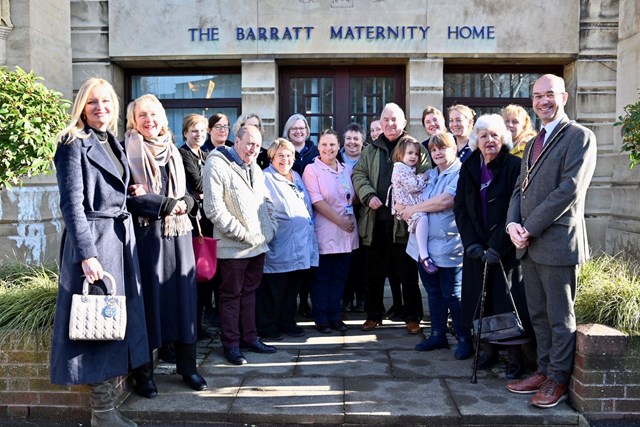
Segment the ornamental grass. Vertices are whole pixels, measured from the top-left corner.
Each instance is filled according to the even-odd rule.
[[[13,264],[11,265],[0,265],[0,340],[5,339],[8,335],[25,337],[32,334],[40,335],[50,333],[52,329],[58,286],[58,270],[56,266],[51,265],[29,266]]]
[[[582,324],[591,323],[598,323],[612,327],[633,336],[640,336],[640,268],[637,261],[626,260],[621,256],[602,255],[588,261],[581,266],[578,283],[575,307],[577,322]]]

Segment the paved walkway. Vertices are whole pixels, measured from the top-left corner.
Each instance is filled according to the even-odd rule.
[[[551,409],[539,409],[529,405],[530,395],[516,395],[505,390],[504,365],[500,365],[492,371],[479,371],[477,384],[470,384],[471,360],[457,361],[454,357],[455,340],[451,339],[451,349],[417,353],[413,348],[428,332],[428,323],[420,336],[409,335],[401,322],[388,322],[371,332],[359,331],[365,315],[348,313],[345,320],[352,328],[346,332],[327,335],[316,332],[309,321],[300,323],[306,330],[306,336],[271,343],[278,347],[277,353],[268,355],[245,353],[250,364],[242,366],[231,365],[223,358],[219,338],[199,342],[200,373],[206,378],[209,388],[202,392],[195,392],[187,388],[175,372],[175,365],[162,364],[155,370],[159,396],[154,399],[144,399],[132,393],[119,408],[142,425],[185,423],[189,424],[212,423],[218,425],[296,425],[305,424],[365,426],[372,425],[459,425],[463,426],[502,425],[585,426],[587,422],[565,402]]]

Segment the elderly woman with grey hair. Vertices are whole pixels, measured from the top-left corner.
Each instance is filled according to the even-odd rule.
[[[258,332],[262,338],[273,340],[281,340],[283,333],[293,337],[300,337],[306,333],[296,323],[296,299],[302,282],[309,277],[309,268],[318,266],[319,255],[317,241],[314,228],[313,209],[310,197],[299,174],[292,170],[296,150],[291,142],[283,138],[277,138],[269,148],[268,153],[271,163],[264,171],[265,183],[274,206],[273,214],[277,221],[278,228],[274,237],[268,244],[269,250],[266,254],[262,282],[257,291],[256,314]]]
[[[531,332],[520,263],[515,254],[515,249],[505,229],[507,212],[511,195],[520,171],[521,159],[509,153],[512,146],[511,132],[507,129],[501,116],[496,114],[486,114],[478,119],[470,136],[469,145],[474,151],[462,165],[458,182],[454,205],[456,222],[465,250],[463,265],[461,316],[461,324],[470,326],[473,320],[478,317],[484,270],[486,266],[487,296],[485,302],[484,316],[512,311],[511,304],[506,288],[510,288],[526,331]],[[523,374],[524,360],[520,345],[525,339],[517,342],[507,342],[508,357],[506,374],[509,379],[519,378]],[[486,343],[481,348],[478,368],[489,369],[499,361],[498,345]],[[507,284],[500,268],[500,261],[506,273]]]
[[[318,150],[314,143],[309,138],[311,133],[309,125],[305,117],[300,114],[293,114],[286,122],[283,130],[282,137],[289,140],[293,144],[296,151],[295,159],[293,167],[294,171],[301,175],[308,164],[312,163],[315,157],[319,156]]]

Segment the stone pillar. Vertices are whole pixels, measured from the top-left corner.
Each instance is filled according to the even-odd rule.
[[[597,137],[598,155],[596,170],[588,193],[585,210],[585,214],[590,246],[596,255],[599,252],[608,252],[606,245],[607,228],[612,212],[612,188],[611,179],[614,169],[613,123],[615,119],[616,85],[617,52],[618,34],[618,0],[582,0],[580,14],[579,53],[577,60],[565,69],[565,77],[568,91],[577,95],[567,104],[567,112],[570,117],[593,131]]]
[[[277,128],[278,118],[278,89],[277,87],[278,75],[277,65],[274,59],[264,60],[242,59],[242,113],[255,113],[259,115],[263,124],[263,145],[266,149],[275,138],[281,134],[282,130]]]
[[[33,70],[35,74],[45,78],[43,83],[49,88],[62,92],[67,99],[71,99],[72,93],[70,23],[70,2],[57,0],[0,0],[2,10],[0,24],[8,23],[4,18],[5,4],[11,4],[11,22],[13,28],[6,39],[6,65],[12,70],[16,65],[28,71]],[[62,227],[58,203],[59,195],[54,175],[43,175],[26,180],[22,187],[16,186],[11,190],[0,190],[0,263],[15,262],[38,263],[58,258]]]
[[[7,65],[6,48],[6,42],[10,32],[11,32],[12,28],[4,25],[0,25],[0,65]]]
[[[407,68],[408,95],[406,117],[408,121],[407,132],[420,141],[425,140],[427,135],[421,121],[423,109],[429,105],[442,109],[444,88],[443,87],[443,58],[431,58],[429,59],[410,59]]]
[[[14,27],[7,40],[7,64],[11,68],[17,65],[28,71],[33,70],[35,74],[44,77],[43,83],[49,88],[59,91],[68,99],[72,98],[71,71],[70,8],[69,1],[49,0],[11,0],[11,18]]]
[[[607,252],[612,254],[623,253],[627,256],[640,259],[640,206],[638,202],[640,198],[640,165],[630,171],[627,153],[620,153],[621,145],[621,132],[620,127],[612,127],[613,142],[609,161],[615,165],[612,171],[611,184],[611,218],[608,224],[606,243]],[[619,0],[619,17],[617,55],[617,89],[615,107],[616,117],[623,115],[623,106],[639,101],[640,81],[640,75],[637,71],[640,63],[640,28],[637,23],[640,15],[640,2],[633,0]]]
[[[7,51],[6,42],[9,35],[13,27],[11,20],[10,6],[10,2],[7,0],[0,0],[0,65],[7,65]]]

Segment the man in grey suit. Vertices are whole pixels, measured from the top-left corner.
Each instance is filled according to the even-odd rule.
[[[516,393],[536,393],[530,403],[541,408],[553,407],[564,398],[573,366],[576,324],[574,310],[575,295],[579,265],[588,259],[589,253],[584,216],[585,198],[595,168],[597,152],[595,135],[591,131],[569,119],[563,110],[568,98],[563,78],[549,74],[539,78],[533,86],[533,108],[543,124],[539,137],[528,143],[524,153],[520,176],[511,199],[507,217],[507,231],[517,250],[517,257],[521,258],[528,306],[537,342],[537,372],[530,377],[507,384],[507,390]]]

